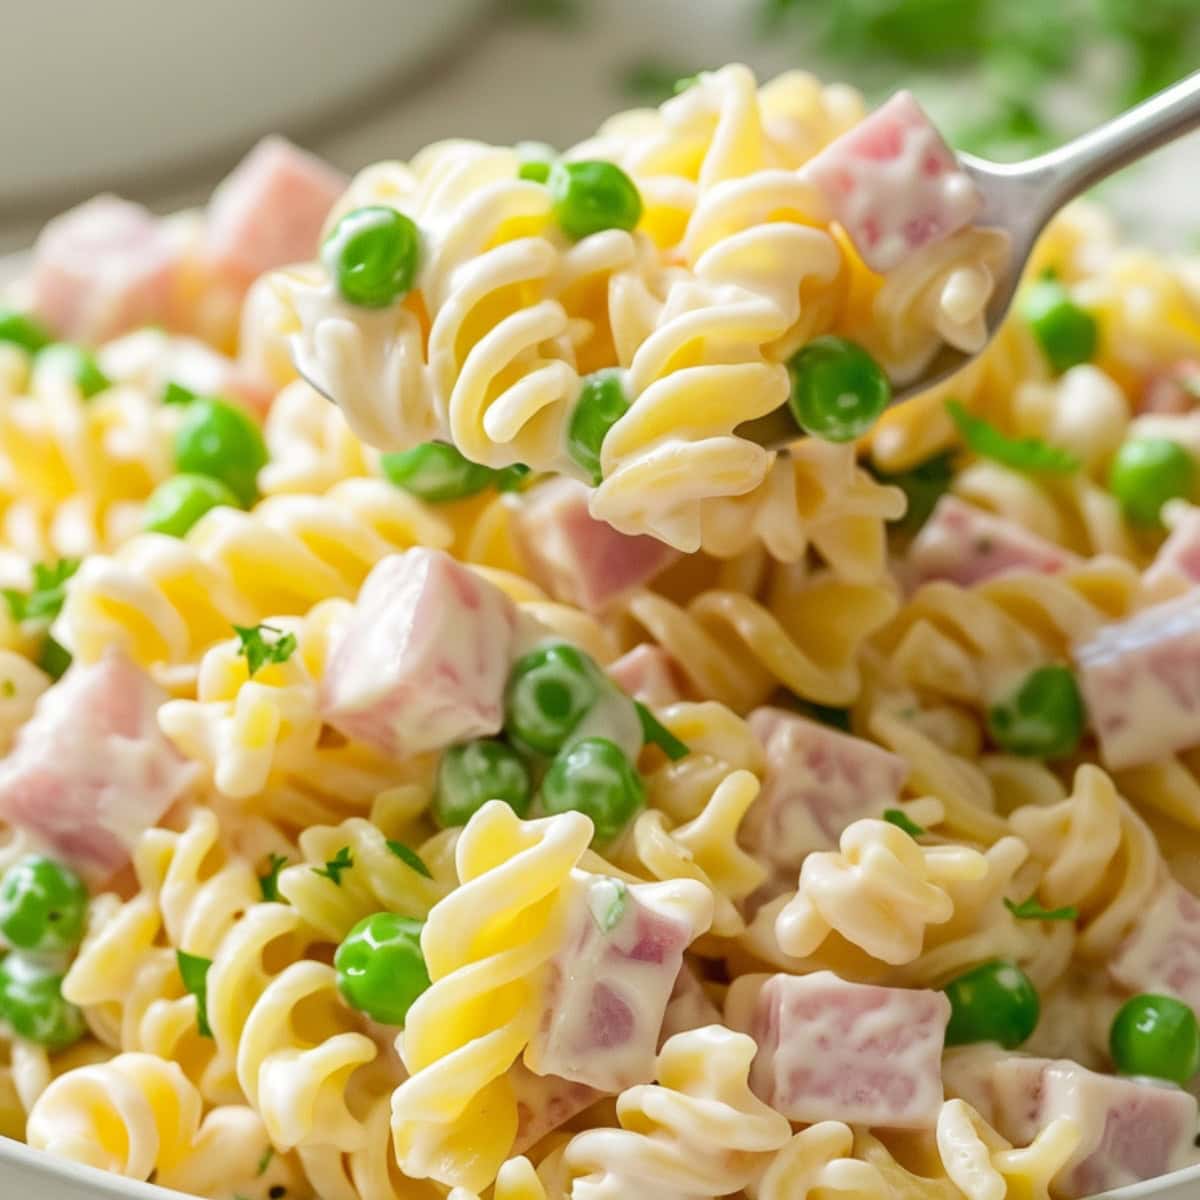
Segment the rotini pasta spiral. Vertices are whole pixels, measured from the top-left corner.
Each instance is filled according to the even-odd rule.
[[[906,833],[889,823],[868,818],[852,823],[841,836],[841,851],[811,853],[803,863],[796,893],[777,913],[775,928],[780,947],[788,954],[799,958],[812,954],[832,931],[877,959],[893,964],[909,963],[920,954],[926,926],[945,923],[953,914],[953,902],[945,887],[951,883],[982,879],[989,865],[981,854],[962,846],[921,847]]]
[[[943,1105],[937,1124],[937,1147],[947,1174],[968,1200],[1002,1200],[1011,1195],[1025,1196],[1032,1200],[1049,1200],[1051,1182],[1068,1161],[1078,1146],[1083,1132],[1071,1118],[1058,1118],[1045,1127],[1028,1147],[1014,1148],[994,1130],[962,1099],[952,1099]]]
[[[1076,905],[1080,912],[1079,952],[1093,959],[1109,956],[1146,906],[1164,868],[1153,833],[1121,797],[1106,772],[1087,763],[1077,769],[1070,798],[1048,808],[1024,807],[1011,815],[1012,829],[1025,840],[1044,869],[1036,894],[1049,907]]]
[[[306,923],[331,942],[340,942],[357,922],[375,912],[386,911],[423,919],[431,907],[448,892],[453,881],[426,876],[391,846],[395,846],[375,824],[361,818],[351,818],[336,826],[311,826],[299,836],[304,862],[285,867],[279,874],[278,891],[303,917]],[[335,858],[345,848],[352,866],[339,874],[337,881],[314,870]],[[440,865],[436,856],[430,855],[430,861],[436,868]]]
[[[711,931],[718,936],[735,936],[745,927],[737,906],[767,879],[767,869],[737,844],[737,828],[759,792],[758,780],[747,770],[733,772],[719,783],[700,814],[687,823],[669,830],[664,814],[654,810],[643,813],[634,824],[629,852],[617,862],[652,879],[693,878],[710,888],[718,900]]]
[[[753,1095],[746,1079],[756,1047],[752,1039],[719,1026],[710,1026],[671,1037],[659,1053],[656,1085],[638,1085],[623,1092],[616,1103],[621,1129],[592,1129],[575,1136],[565,1150],[564,1163],[571,1181],[569,1196],[575,1200],[621,1195],[651,1194],[679,1200],[724,1196],[746,1186],[791,1136],[788,1122]]]
[[[852,1157],[854,1137],[850,1128],[840,1122],[828,1121],[816,1124],[794,1135],[774,1157],[760,1179],[751,1182],[747,1191],[752,1200],[808,1200],[813,1196],[828,1196],[844,1200],[889,1200],[892,1194],[880,1172],[875,1166]]]
[[[591,823],[579,814],[569,813],[524,823],[502,802],[489,802],[471,818],[456,846],[459,887],[431,910],[421,937],[432,986],[410,1008],[400,1049],[411,1076],[394,1093],[392,1131],[398,1158],[406,1174],[475,1189],[487,1185],[510,1149],[517,1130],[516,1103],[504,1074],[524,1049],[534,1031],[545,966],[555,951],[564,918],[563,887],[591,839]]]
[[[216,1109],[202,1122],[202,1098],[177,1065],[149,1054],[129,1053],[101,1065],[81,1067],[55,1080],[37,1101],[30,1115],[27,1136],[31,1146],[135,1179],[145,1180],[153,1174],[168,1188],[197,1177],[239,1173],[228,1161],[231,1154],[244,1163],[257,1163],[269,1145],[259,1120],[249,1109]],[[197,1165],[217,1150],[225,1160],[223,1167]],[[251,1155],[244,1152],[245,1140],[253,1147]]]
[[[182,540],[149,533],[130,540],[113,556],[90,556],[72,579],[57,628],[60,639],[82,661],[94,661],[108,646],[121,645],[139,665],[179,667],[227,634],[232,624],[253,625],[273,614],[302,614],[324,599],[353,596],[373,565],[386,555],[416,545],[446,547],[453,536],[440,519],[407,494],[379,480],[350,479],[321,496],[279,496],[267,498],[250,515],[226,508],[211,510]]]
[[[780,684],[802,697],[827,704],[847,704],[856,697],[860,683],[858,652],[862,643],[894,614],[897,602],[889,586],[846,583],[830,576],[816,576],[792,585],[790,579],[779,580],[766,604],[735,590],[715,590],[702,593],[683,606],[650,592],[638,592],[628,602],[628,612],[672,658],[698,694],[715,698],[742,714],[762,702]]]

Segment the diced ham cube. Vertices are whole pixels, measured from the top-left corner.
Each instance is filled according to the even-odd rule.
[[[1200,581],[1200,509],[1180,502],[1172,502],[1164,516],[1171,531],[1159,549],[1153,561],[1143,574],[1143,585],[1148,595],[1164,598],[1179,594]]]
[[[34,246],[30,283],[33,310],[62,337],[97,343],[144,324],[169,321],[173,292],[181,261],[181,248],[162,221],[141,206],[110,196],[99,196],[48,222]]]
[[[630,591],[646,583],[680,556],[676,550],[650,536],[624,534],[590,515],[588,508],[589,490],[579,482],[562,477],[538,486],[523,496],[516,520],[516,534],[532,576],[556,598],[592,611],[601,610]]]
[[[537,1074],[551,1074],[612,1093],[653,1078],[655,1059],[665,1012],[682,965],[683,952],[712,919],[711,893],[693,880],[627,885],[613,878],[578,874],[563,949],[552,962],[539,1026],[525,1053],[525,1064]]]
[[[549,1133],[558,1128],[604,1094],[596,1089],[551,1075],[536,1075],[518,1060],[506,1074],[516,1096],[518,1116],[518,1130],[509,1156],[522,1154]]]
[[[1077,556],[1006,519],[985,511],[948,494],[941,498],[908,550],[908,561],[913,585],[940,578],[963,586],[970,586],[1009,571],[1020,570],[1052,574],[1079,563]]]
[[[1200,402],[1200,361],[1193,359],[1183,359],[1151,375],[1146,381],[1137,400],[1137,410],[1139,414],[1148,413],[1171,415],[1180,415],[1191,412]]]
[[[1121,1078],[1095,1073],[1073,1062],[1013,1056],[996,1064],[993,1085],[997,1130],[1012,1143],[1025,1146],[1055,1119],[1065,1117],[1074,1120],[1083,1135],[1080,1145],[1053,1181],[1054,1195],[1071,1200],[1164,1174],[1192,1162],[1197,1119],[1197,1100],[1177,1086],[1141,1079]]]
[[[364,583],[352,614],[334,647],[321,685],[322,718],[348,737],[358,739],[396,757],[420,753],[501,730],[504,694],[518,617],[514,604],[497,588],[441,551],[416,548],[378,562]]]
[[[1200,1015],[1200,899],[1173,880],[1168,880],[1162,886],[1127,938],[1108,965],[1109,975],[1120,984],[1135,992],[1165,993],[1186,1002]]]
[[[1081,688],[1100,746],[1104,762],[1112,770],[1140,765],[1200,743],[1200,592],[1194,591],[1175,600],[1147,608],[1122,621],[1101,626],[1088,640],[1072,648]]]
[[[247,284],[265,271],[313,258],[317,253],[322,227],[333,205],[346,188],[347,179],[339,171],[281,138],[274,135],[261,140],[217,188],[208,207],[207,250],[212,265]]]
[[[767,768],[762,788],[742,825],[742,836],[747,846],[781,870],[794,875],[809,852],[836,848],[845,828],[859,818],[881,815],[884,809],[895,804],[909,769],[902,758],[872,743],[782,709],[760,708],[749,715],[748,724],[765,748]]]
[[[659,1037],[660,1048],[665,1041],[676,1034],[722,1023],[721,1013],[706,992],[694,970],[688,963],[684,963],[677,978],[668,1003]]]
[[[32,719],[20,730],[14,750],[0,765],[0,819],[27,832],[72,865],[91,883],[100,884],[128,862],[133,845],[192,785],[198,769],[185,761],[160,731],[156,715],[167,694],[123,654],[114,650],[93,664],[73,668],[41,697]]]
[[[910,92],[902,91],[855,127],[833,141],[803,168],[802,173],[820,189],[832,211],[868,267],[880,273],[892,270],[920,248],[952,234],[972,221],[982,206],[981,194]]]
[[[758,989],[750,1010],[749,1031],[759,1048],[751,1073],[751,1087],[760,1098],[791,1120],[805,1122],[828,1120],[898,1129],[933,1128],[943,1101],[941,1059],[951,1003],[942,992],[876,986],[846,982],[828,970],[801,976],[778,974],[765,979],[745,975],[731,987],[731,1003],[735,1009],[747,999],[737,993]]]
[[[660,648],[646,644],[641,644],[620,657],[607,667],[608,674],[621,690],[634,699],[652,707],[664,707],[682,700],[673,659]]]

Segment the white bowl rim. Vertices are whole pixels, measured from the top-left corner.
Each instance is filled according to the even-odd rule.
[[[186,1194],[155,1185],[134,1181],[93,1167],[54,1157],[0,1135],[0,1171],[6,1161],[44,1176],[47,1184],[56,1178],[90,1189],[101,1200],[163,1200],[167,1197],[179,1197]],[[1197,1184],[1197,1189],[1189,1189],[1189,1195],[1200,1195],[1200,1163],[1153,1179],[1128,1185],[1099,1195],[1089,1200],[1152,1200],[1165,1195],[1166,1188],[1178,1188],[1186,1184]],[[1182,1200],[1177,1192],[1173,1200]]]

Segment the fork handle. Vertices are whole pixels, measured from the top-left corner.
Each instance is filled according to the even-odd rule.
[[[1021,164],[1021,174],[1035,177],[1043,194],[1056,209],[1115,172],[1179,137],[1200,127],[1200,71],[1197,71],[1108,122],[1055,149]]]

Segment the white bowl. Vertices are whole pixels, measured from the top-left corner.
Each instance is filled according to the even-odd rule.
[[[54,1159],[4,1138],[0,1138],[0,1196],[7,1200],[100,1200],[168,1200],[181,1194],[149,1185],[132,1182],[94,1169]],[[1095,1200],[1196,1200],[1200,1195],[1200,1165],[1160,1179],[1133,1185],[1107,1193]]]
[[[4,88],[9,100],[0,119],[5,168],[0,173],[0,207],[29,207],[154,176],[201,164],[206,156],[229,155],[261,133],[299,131],[391,82],[433,63],[434,57],[484,9],[487,0],[211,0],[198,4],[152,0],[43,0],[4,6]]]

